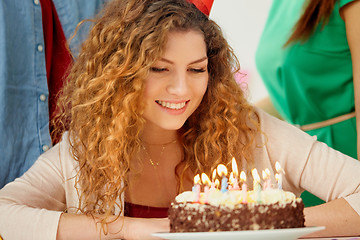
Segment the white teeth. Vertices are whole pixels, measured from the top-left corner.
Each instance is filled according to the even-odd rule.
[[[155,101],[162,106],[167,108],[172,109],[178,110],[182,108],[186,105],[186,102],[178,103],[173,103],[161,101],[159,100],[160,101]]]

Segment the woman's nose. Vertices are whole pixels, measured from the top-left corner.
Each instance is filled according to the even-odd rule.
[[[172,78],[170,79],[167,87],[167,91],[171,94],[178,95],[180,96],[185,94],[188,90],[187,79],[186,72],[184,73],[177,73],[170,77]]]

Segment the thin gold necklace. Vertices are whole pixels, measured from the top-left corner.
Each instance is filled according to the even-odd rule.
[[[154,168],[158,167],[160,163],[159,161],[155,162],[152,158],[146,147],[144,143],[145,143],[144,141],[142,145],[141,143],[143,149],[148,157],[150,163]],[[177,142],[177,140],[174,140],[168,143],[162,144],[151,144],[147,143],[145,144],[152,145],[161,145],[160,159],[161,158],[162,158],[165,148],[169,145]]]

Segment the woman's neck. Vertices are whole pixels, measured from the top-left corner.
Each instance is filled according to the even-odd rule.
[[[159,127],[154,124],[148,123],[146,123],[144,127],[143,131],[141,135],[141,140],[145,143],[149,145],[165,145],[175,141],[178,140],[178,130],[170,130],[164,129]]]

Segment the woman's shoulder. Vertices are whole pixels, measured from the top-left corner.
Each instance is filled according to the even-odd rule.
[[[270,115],[264,111],[260,109],[256,108],[256,113],[258,117],[260,125],[260,129],[259,138],[262,144],[257,143],[257,145],[263,146],[263,150],[264,150],[275,155],[289,156],[290,155],[294,156],[298,153],[305,154],[305,155],[310,153],[312,147],[317,140],[317,136],[311,136],[298,128],[284,121]]]
[[[71,153],[71,148],[69,134],[68,132],[65,132],[59,142],[39,157],[38,161],[43,162],[52,166],[60,170],[60,171],[65,178],[69,177],[70,178],[74,176],[78,167],[78,162],[76,161]]]
[[[40,155],[40,158],[44,158],[53,159],[60,155],[63,156],[70,154],[70,146],[69,133],[67,132],[65,132],[62,136],[59,142],[57,143],[53,146],[47,151]]]
[[[348,4],[357,0],[339,0],[338,9],[339,7],[339,9]]]

